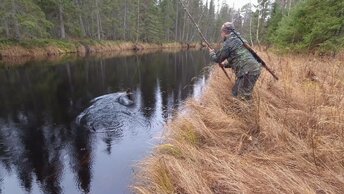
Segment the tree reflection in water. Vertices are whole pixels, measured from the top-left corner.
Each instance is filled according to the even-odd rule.
[[[204,76],[197,80],[192,78],[203,74],[202,70],[208,63],[206,54],[201,51],[191,51],[174,53],[158,53],[139,56],[119,57],[106,59],[100,58],[89,58],[52,64],[45,62],[29,63],[19,67],[0,68],[0,99],[1,103],[0,116],[0,188],[3,193],[104,193],[108,192],[119,193],[125,193],[130,182],[133,165],[150,151],[153,145],[154,137],[162,131],[162,126],[171,116],[185,98],[199,92],[200,86],[204,84]],[[106,117],[98,112],[96,120],[93,124],[94,130],[102,133],[95,133],[87,127],[78,125],[75,121],[79,114],[92,105],[90,101],[99,96],[125,90],[131,87],[135,95],[135,105],[128,109],[126,107],[106,109],[106,100],[102,111],[106,111]],[[113,113],[114,109],[121,112],[122,116],[116,117]],[[110,130],[116,128],[116,122],[120,123],[116,130]],[[197,83],[195,87],[185,87]]]

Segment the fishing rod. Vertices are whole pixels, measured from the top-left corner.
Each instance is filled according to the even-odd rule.
[[[195,21],[186,7],[182,1],[183,0],[179,0],[179,1],[181,4],[183,8],[192,22],[195,26],[200,36],[203,40],[209,49],[212,49],[211,45],[209,43],[204,36],[200,29],[198,25]],[[224,67],[220,62],[219,65],[225,74],[228,79],[230,80],[230,78]]]
[[[242,41],[243,45],[254,57],[259,63],[261,63],[264,68],[277,80],[279,80],[279,79],[276,75],[259,56],[248,44],[244,42],[240,36],[232,29],[232,32]],[[194,20],[190,13],[182,1],[183,0],[179,0],[179,1],[187,14],[192,22],[195,26],[204,42],[205,42],[208,48],[212,49],[212,48],[209,43],[204,36],[200,29],[198,25]],[[219,65],[225,74],[228,79],[230,80],[230,78],[226,71],[225,71],[224,67],[220,62]]]

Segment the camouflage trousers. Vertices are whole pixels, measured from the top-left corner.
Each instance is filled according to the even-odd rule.
[[[260,75],[260,72],[256,74],[246,74],[242,76],[237,78],[235,83],[232,89],[232,92],[233,96],[237,97],[242,100],[251,100],[254,87]]]

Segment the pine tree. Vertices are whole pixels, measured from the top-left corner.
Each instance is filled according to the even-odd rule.
[[[0,39],[13,39],[22,40],[36,38],[59,38],[63,39],[88,38],[102,40],[120,40],[154,42],[158,43],[168,41],[196,42],[200,40],[196,30],[181,6],[178,0],[0,0]],[[224,22],[234,21],[238,31],[251,42],[260,42],[264,44],[273,44],[281,48],[293,50],[313,50],[334,51],[344,47],[343,33],[344,7],[342,0],[275,0],[259,0],[255,8],[249,3],[239,10],[235,10],[226,3],[220,4],[219,0],[182,0],[209,41],[216,43],[219,39],[219,29]]]
[[[279,23],[282,19],[283,15],[282,14],[282,10],[280,4],[279,4],[276,2],[274,2],[272,6],[271,18],[269,19],[268,24],[267,42],[269,44],[271,44],[273,42],[273,38],[278,28]]]
[[[343,12],[344,8],[344,2],[341,0],[331,0],[327,1],[317,0],[307,0],[301,3],[293,10],[289,16],[283,18],[277,30],[273,41],[282,48],[285,48],[298,51],[304,50],[308,51],[316,49],[324,52],[333,51],[333,52],[344,46],[343,36],[344,16]]]
[[[157,5],[157,1],[155,0],[147,0],[146,3],[145,11],[142,15],[143,19],[143,27],[145,30],[141,32],[143,41],[148,42],[153,42],[157,43],[157,42],[161,41],[163,32],[161,18],[160,10],[158,6]]]
[[[39,7],[31,0],[2,0],[2,2],[0,5],[0,11],[2,24],[2,28],[5,33],[7,38],[12,38],[17,40],[31,38],[43,38],[48,36],[47,30],[53,25],[45,19],[45,15]]]
[[[160,19],[162,22],[162,29],[164,32],[164,39],[167,41],[169,41],[174,38],[173,34],[175,31],[175,26],[176,28],[175,22],[176,12],[175,7],[173,1],[169,0],[163,0],[159,3],[160,9]]]
[[[41,9],[45,13],[46,17],[53,25],[53,27],[50,32],[54,37],[59,37],[57,38],[65,39],[68,35],[72,36],[76,36],[80,35],[80,30],[77,20],[74,18],[78,18],[77,13],[77,9],[73,1],[69,0],[34,0]]]

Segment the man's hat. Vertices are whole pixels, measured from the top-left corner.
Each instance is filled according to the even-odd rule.
[[[221,28],[221,30],[227,34],[231,33],[231,31],[235,29],[234,26],[235,25],[231,22],[227,22],[223,24]]]

